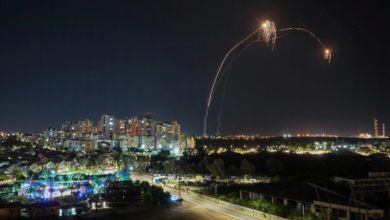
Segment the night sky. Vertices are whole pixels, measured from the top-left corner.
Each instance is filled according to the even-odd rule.
[[[354,135],[365,132],[374,133],[374,116],[379,120],[381,136],[381,124],[386,123],[390,129],[390,89],[388,17],[388,1],[264,1],[256,0],[216,1],[185,0],[171,1],[0,1],[0,131],[40,132],[50,126],[58,128],[66,121],[76,121],[88,118],[96,125],[102,114],[114,114],[117,118],[138,116],[143,112],[152,112],[157,120],[178,120],[184,134],[202,134],[207,95],[218,67],[228,50],[258,28],[262,21],[267,19],[274,22],[277,28],[298,27],[308,29],[318,36],[333,53],[330,65],[323,58],[324,50],[312,36],[302,31],[278,32],[279,36],[288,35],[278,39],[273,51],[262,42],[253,44],[233,62],[229,77],[221,120],[221,134],[251,134],[272,135],[304,133],[323,133],[345,135]],[[222,81],[212,102],[208,122],[208,134],[215,134],[219,108],[224,86]]]

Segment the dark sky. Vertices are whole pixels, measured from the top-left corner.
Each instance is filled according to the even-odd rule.
[[[221,122],[221,134],[253,134],[276,135],[287,133],[326,133],[344,135],[353,135],[363,132],[373,133],[373,122],[375,117],[390,127],[390,92],[388,8],[388,1],[290,1],[266,1],[256,0],[216,1],[185,0],[171,1],[93,1],[0,1],[0,8],[0,131],[40,132],[47,127],[52,126],[59,128],[64,121],[76,121],[88,118],[96,124],[102,114],[111,113],[117,117],[138,116],[143,112],[153,112],[156,119],[177,120],[182,126],[182,132],[186,134],[202,134],[207,96],[214,76],[222,59],[231,47],[257,29],[263,20],[272,20],[277,28],[296,27],[306,28],[316,34],[333,53],[330,65],[323,58],[324,50],[314,38],[305,32],[297,31],[278,39],[273,51],[263,43],[255,43],[234,61],[229,76]],[[214,134],[223,90],[221,82],[212,103],[208,120],[208,134]],[[279,37],[289,33],[278,32]]]

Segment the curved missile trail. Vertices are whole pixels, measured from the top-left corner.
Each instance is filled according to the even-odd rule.
[[[229,78],[229,74],[231,69],[231,65],[229,65],[228,68],[228,70],[226,79],[224,87],[223,94],[221,100],[220,106],[220,110],[217,117],[217,123],[216,134],[217,136],[220,135],[220,127],[221,123],[220,118],[222,113],[224,100],[226,92],[226,90]]]
[[[267,45],[270,44],[274,45],[275,44],[276,36],[276,29],[274,23],[267,20],[263,25],[251,34],[244,39],[238,43],[231,49],[228,52],[225,56],[221,63],[213,82],[209,96],[207,104],[205,117],[204,120],[204,124],[203,135],[207,135],[207,121],[208,113],[211,101],[213,96],[214,90],[215,85],[222,67],[226,59],[234,49],[258,32],[259,32],[258,42],[259,40],[260,42],[261,36],[265,42],[266,41]]]
[[[221,74],[219,81],[218,80],[215,87],[216,89],[219,83],[222,79],[226,71],[227,73],[227,78],[225,82],[223,93],[220,105],[220,110],[217,117],[217,124],[216,135],[219,135],[220,133],[220,128],[221,122],[220,120],[223,108],[223,105],[227,87],[231,66],[234,60],[249,47],[253,44],[259,41],[254,41],[249,44],[236,55],[231,59],[229,64]]]
[[[216,90],[220,82],[224,76],[224,74],[228,71],[232,64],[235,59],[249,47],[253,44],[259,41],[247,41],[252,43],[249,44],[236,55],[230,60],[230,62],[226,68],[222,71],[221,72],[219,77],[216,83],[215,82],[214,90]],[[215,93],[214,92],[212,97],[213,98]]]
[[[215,90],[221,79],[225,71],[230,67],[233,60],[246,49],[249,45],[242,51],[238,55],[233,58],[228,67],[222,72],[221,77],[217,82],[217,80],[221,71],[223,65],[227,58],[234,49],[254,35],[255,33],[259,32],[259,36],[257,42],[261,41],[265,41],[269,45],[271,44],[273,49],[275,45],[276,39],[276,32],[278,31],[299,30],[304,31],[310,34],[317,39],[318,42],[322,45],[325,50],[325,58],[330,64],[331,56],[331,52],[327,49],[325,47],[318,37],[311,32],[305,29],[301,28],[288,28],[276,30],[274,23],[267,20],[267,21],[263,23],[261,27],[247,37],[243,40],[238,43],[232,48],[228,52],[225,56],[220,65],[213,81],[206,107],[206,112],[204,120],[204,124],[203,135],[207,135],[207,120],[209,109]],[[217,133],[219,133],[220,120],[220,116],[222,109],[223,100],[222,100],[220,112],[218,118],[218,124]]]
[[[219,136],[218,135],[220,134],[219,129],[221,126],[221,116],[223,107],[223,103],[225,99],[226,90],[228,81],[229,81],[229,74],[232,67],[230,64],[227,68],[228,68],[228,71],[227,71],[225,84],[223,88],[222,98],[221,100],[221,104],[219,106],[219,110],[217,120],[217,132],[216,130],[215,135]]]
[[[301,28],[297,28],[293,27],[294,28],[286,28],[278,30],[276,31],[282,31],[297,30],[304,31],[310,34],[322,45],[325,50],[325,58],[330,64],[331,58],[331,54],[330,50],[327,49],[318,37],[311,32],[305,29]]]
[[[206,109],[206,114],[204,120],[204,130],[203,134],[206,135],[207,125],[207,119],[209,108],[213,94],[216,81],[218,77],[222,67],[226,59],[233,50],[238,46],[247,40],[260,30],[262,29],[260,28],[254,32],[244,39],[237,44],[231,49],[229,51],[225,56],[222,62],[221,63],[216,75],[213,82],[211,90],[209,96]]]

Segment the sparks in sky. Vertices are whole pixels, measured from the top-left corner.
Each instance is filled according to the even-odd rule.
[[[216,88],[217,80],[220,74],[220,72],[225,61],[232,51],[240,45],[245,42],[251,37],[258,32],[258,37],[257,41],[264,41],[267,45],[267,46],[271,45],[273,51],[276,41],[276,31],[282,31],[297,30],[304,31],[310,34],[322,45],[325,50],[325,59],[330,63],[331,58],[331,54],[330,50],[326,48],[319,38],[311,32],[305,29],[301,28],[286,28],[277,30],[274,23],[270,21],[266,20],[257,30],[235,45],[232,49],[228,51],[221,63],[213,81],[213,83],[209,95],[207,102],[206,111],[204,121],[204,125],[203,134],[207,136],[207,119],[210,105]],[[217,133],[219,133],[219,126],[217,129]]]
[[[259,36],[258,41],[263,40],[265,41],[267,45],[271,45],[273,50],[276,40],[276,30],[275,25],[274,23],[267,20],[262,24],[262,25],[259,32]]]

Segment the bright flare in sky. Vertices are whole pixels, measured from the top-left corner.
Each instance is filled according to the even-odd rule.
[[[274,23],[267,20],[263,23],[263,24],[260,31],[259,32],[259,37],[258,39],[260,42],[261,38],[268,44],[266,45],[272,45],[272,50],[275,45],[276,39],[276,28]]]

